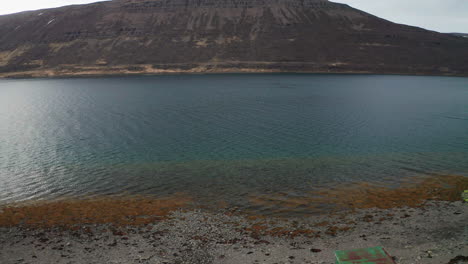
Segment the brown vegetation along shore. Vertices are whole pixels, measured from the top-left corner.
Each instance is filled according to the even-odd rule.
[[[404,207],[422,207],[428,200],[441,201],[456,201],[460,200],[462,191],[468,189],[468,177],[457,175],[436,175],[430,176],[413,177],[406,179],[397,187],[391,188],[377,183],[365,182],[361,182],[346,184],[342,184],[331,187],[318,189],[310,192],[309,196],[291,197],[286,194],[282,193],[266,195],[252,196],[250,198],[251,203],[257,206],[275,208],[277,214],[296,213],[307,210],[315,212],[323,211],[323,205],[327,204],[326,210],[331,210],[330,207],[335,211],[350,209],[352,210],[374,208],[386,209]]]
[[[384,187],[374,183],[362,183],[344,184],[312,191],[309,196],[297,197],[291,197],[282,193],[270,195],[251,196],[249,200],[252,205],[271,209],[270,215],[302,215],[308,212],[315,212],[320,214],[370,208],[386,209],[408,207],[414,208],[424,206],[429,200],[454,202],[461,200],[461,193],[468,188],[468,177],[451,175],[437,175],[407,179],[396,188]],[[107,224],[111,223],[117,226],[123,226],[130,225],[135,226],[147,224],[166,218],[171,212],[181,209],[190,209],[196,206],[196,199],[186,194],[176,194],[169,197],[159,198],[138,196],[130,197],[106,197],[90,199],[74,199],[32,203],[34,204],[5,206],[0,211],[0,227],[10,227],[17,226],[46,228],[58,226],[68,228],[90,224]],[[252,211],[242,211],[250,217],[263,217]],[[219,201],[223,209],[230,210],[230,205],[223,201]]]
[[[70,229],[74,229],[78,226],[94,224],[107,224],[111,223],[117,226],[122,226],[131,225],[135,226],[147,224],[164,219],[172,212],[181,208],[185,207],[191,202],[191,198],[182,194],[178,194],[171,197],[163,198],[129,197],[100,198],[77,200],[67,200],[38,203],[22,206],[11,206],[3,208],[0,212],[0,227],[10,227],[19,226],[31,228],[47,228],[58,227]]]
[[[393,256],[398,264],[464,264],[468,258],[467,228],[468,206],[460,202],[428,202],[424,207],[415,208],[373,209],[361,209],[351,213],[332,214],[285,219],[258,217],[246,217],[225,212],[216,213],[196,210],[184,211],[174,211],[161,220],[138,226],[118,226],[107,224],[82,225],[78,228],[70,229],[54,228],[0,227],[0,263],[5,264],[28,263],[34,264],[67,263],[86,264],[96,263],[165,263],[169,264],[192,263],[202,264],[221,263],[231,264],[246,263],[295,263],[334,264],[333,252],[337,250],[382,246]]]
[[[308,203],[328,202],[337,205],[337,210],[317,215],[304,214],[283,218],[234,212],[227,207],[216,211],[193,209],[194,199],[184,193],[162,198],[136,197],[122,197],[76,200],[63,200],[5,207],[0,210],[0,264],[25,263],[75,263],[79,264],[100,263],[308,263],[332,264],[334,250],[381,246],[385,247],[399,264],[459,264],[468,262],[468,205],[462,202],[460,194],[468,185],[468,178],[461,176],[431,176],[403,183],[397,188],[376,187],[377,185],[359,183],[314,191],[315,198],[301,199],[281,197],[283,204],[277,202],[278,197],[257,197],[251,202],[270,203],[275,206],[282,205],[283,213]]]

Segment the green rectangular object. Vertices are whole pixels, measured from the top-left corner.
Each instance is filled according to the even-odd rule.
[[[462,193],[462,197],[464,201],[468,203],[468,190],[466,190]]]
[[[372,247],[374,248],[359,249],[343,251],[335,251],[336,260],[336,264],[396,264],[393,260],[382,247]]]

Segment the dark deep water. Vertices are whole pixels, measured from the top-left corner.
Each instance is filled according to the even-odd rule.
[[[195,75],[113,78],[11,80],[0,80],[0,203],[30,200],[110,194],[144,194],[169,195],[175,193],[186,193],[207,203],[223,200],[240,207],[249,208],[248,195],[284,192],[296,195],[316,187],[345,182],[376,181],[391,185],[403,178],[431,174],[454,174],[468,176],[468,78],[392,76],[281,74],[273,75],[251,74]]]

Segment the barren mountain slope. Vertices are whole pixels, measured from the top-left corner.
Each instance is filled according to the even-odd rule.
[[[344,5],[321,0],[115,0],[114,1],[19,13],[0,17],[0,77],[13,76],[54,76],[102,74],[177,72],[276,71],[319,72],[353,72],[468,75],[468,39],[448,34],[442,34],[414,27],[396,24]]]

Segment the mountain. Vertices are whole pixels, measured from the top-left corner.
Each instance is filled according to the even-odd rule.
[[[456,36],[464,37],[468,38],[468,34],[464,33],[449,33]]]
[[[331,72],[448,75],[468,75],[468,39],[450,34],[443,34],[414,27],[392,23],[346,5],[322,0],[115,0],[108,2],[70,6],[0,16],[0,77],[21,77],[126,74],[177,72]]]

